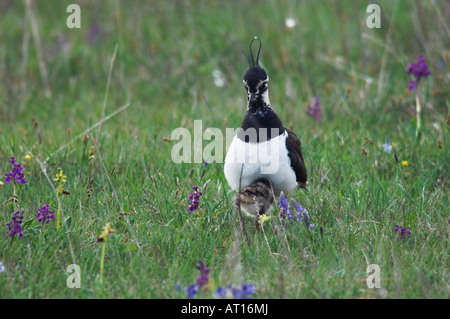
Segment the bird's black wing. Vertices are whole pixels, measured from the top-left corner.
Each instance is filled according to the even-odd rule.
[[[302,153],[301,147],[301,143],[298,137],[289,128],[285,128],[288,133],[288,136],[286,140],[286,145],[288,152],[289,158],[290,156],[291,165],[296,175],[296,180],[300,188],[305,188],[307,181],[307,172]]]

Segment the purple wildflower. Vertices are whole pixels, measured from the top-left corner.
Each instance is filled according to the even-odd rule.
[[[8,230],[5,233],[4,237],[6,238],[6,233],[9,233],[9,237],[11,237],[11,244],[13,240],[15,235],[17,234],[19,238],[23,236],[23,230],[21,224],[22,224],[23,214],[21,217],[19,211],[15,211],[13,215],[12,219],[13,220],[5,225],[8,226]]]
[[[44,202],[44,206],[42,208],[38,208],[38,212],[36,215],[37,221],[43,224],[46,220],[47,225],[51,219],[55,219],[54,212],[56,211],[50,211],[51,207],[51,206]]]
[[[233,298],[238,299],[247,299],[251,297],[254,293],[254,286],[251,284],[242,284],[240,288],[232,288]]]
[[[223,298],[246,299],[250,298],[255,292],[253,284],[243,284],[239,287],[232,287],[232,285],[229,285],[225,287],[218,287],[214,293],[213,296],[216,298]]]
[[[216,298],[220,298],[224,299],[227,295],[228,290],[229,289],[225,288],[219,286],[216,290],[213,295]]]
[[[310,224],[309,219],[310,219],[308,211],[294,200],[292,200],[292,203],[294,208],[296,212],[295,217],[298,222],[303,221],[309,229],[312,229],[314,226],[314,224]]]
[[[194,186],[191,187],[195,190],[195,193],[190,193],[190,195],[189,200],[193,203],[189,203],[189,211],[192,212],[198,208],[199,200],[199,199],[202,195],[202,194],[198,189],[198,187],[194,185]]]
[[[410,79],[409,82],[409,90],[413,90],[417,88],[422,77],[426,77],[430,75],[431,73],[424,58],[422,54],[418,55],[418,59],[417,63],[415,63],[411,62],[407,70],[407,74],[411,76],[412,75],[416,78],[414,79]]]
[[[186,298],[193,299],[198,291],[198,287],[194,284],[190,284],[189,286],[185,288]]]
[[[285,194],[281,194],[279,198],[279,202],[280,202],[278,207],[281,209],[280,214],[283,218],[286,218],[286,215],[291,224],[293,224],[292,220],[291,222],[292,217],[290,209],[290,206],[287,199],[284,195]]]
[[[205,262],[201,261],[197,261],[199,262],[199,265],[197,267],[198,270],[200,270],[200,274],[197,276],[196,283],[198,287],[199,288],[205,285],[209,282],[208,273],[209,275],[210,270],[207,266],[206,268]]]
[[[253,284],[243,284],[241,287],[242,291],[244,295],[253,295],[255,292]]]
[[[314,97],[314,103],[308,107],[307,112],[307,114],[313,116],[316,121],[319,122],[321,119],[322,112],[320,103],[319,98],[320,97]]]
[[[406,228],[403,226],[396,225],[395,232],[399,232],[400,231],[398,240],[403,240],[411,235],[410,234],[409,228]]]
[[[88,36],[87,36],[89,44],[92,45],[101,41],[101,31],[99,26],[97,25],[92,25],[89,30]]]
[[[382,145],[384,152],[389,153],[391,153],[392,149],[392,145],[391,145],[389,140],[386,140],[386,143]]]
[[[26,176],[21,172],[23,171],[22,164],[23,163],[16,163],[14,157],[11,157],[9,163],[12,164],[12,170],[8,173],[4,174],[5,178],[6,176],[5,183],[10,183],[12,179],[15,185],[18,181],[22,184],[26,184],[27,183],[24,178]]]

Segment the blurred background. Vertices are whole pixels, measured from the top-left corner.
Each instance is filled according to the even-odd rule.
[[[445,98],[448,94],[449,32],[450,4],[445,1],[142,1],[76,1],[81,9],[81,29],[69,29],[65,22],[70,15],[65,8],[74,1],[15,1],[1,0],[0,5],[0,116],[1,130],[13,130],[12,124],[28,125],[34,117],[53,127],[64,129],[99,120],[102,111],[111,59],[117,46],[106,110],[106,114],[130,101],[133,106],[121,115],[120,128],[129,132],[135,127],[172,125],[181,126],[193,117],[208,120],[207,126],[222,127],[224,118],[239,121],[245,106],[245,93],[241,80],[248,63],[241,50],[248,52],[248,45],[255,35],[262,40],[261,62],[269,74],[272,103],[281,115],[287,110],[302,109],[301,117],[288,119],[300,122],[305,107],[318,95],[321,99],[328,120],[339,115],[353,116],[365,114],[378,115],[381,110],[392,109],[394,117],[409,115],[406,68],[420,54],[424,54],[432,71],[431,79],[425,89],[433,96],[429,106],[435,111],[440,108],[446,109]],[[369,29],[365,23],[369,15],[365,10],[371,2],[381,6],[381,29]],[[341,97],[347,94],[351,98],[343,103]]]

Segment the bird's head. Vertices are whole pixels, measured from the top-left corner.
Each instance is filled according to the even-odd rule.
[[[269,78],[266,72],[259,64],[259,56],[262,44],[259,38],[255,37],[251,42],[249,47],[250,51],[250,57],[246,56],[249,64],[249,68],[244,75],[243,82],[247,92],[248,102],[248,107],[254,107],[263,106],[265,103],[268,107],[270,105],[268,97],[268,86]],[[252,43],[256,38],[260,43],[256,58],[256,62],[252,52]]]

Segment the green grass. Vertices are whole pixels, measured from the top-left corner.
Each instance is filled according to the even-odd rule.
[[[367,3],[362,1],[228,1],[178,1],[176,6],[168,2],[80,1],[82,29],[68,29],[66,7],[73,1],[38,1],[27,13],[25,1],[6,1],[0,11],[1,42],[0,61],[0,178],[10,169],[9,156],[25,163],[27,185],[17,185],[18,204],[25,217],[23,238],[0,239],[0,259],[7,271],[0,273],[0,298],[181,298],[185,295],[174,288],[195,282],[197,260],[204,260],[211,271],[210,278],[215,286],[255,284],[255,298],[447,298],[449,289],[449,186],[450,166],[448,113],[450,108],[449,85],[449,26],[443,1],[380,1],[382,29],[368,29],[365,24]],[[291,196],[307,209],[315,226],[310,232],[303,224],[284,227],[276,217],[264,224],[264,233],[258,234],[252,219],[246,219],[247,230],[254,244],[250,248],[241,234],[231,192],[224,177],[222,162],[207,166],[202,178],[203,164],[174,164],[170,152],[177,141],[166,141],[177,126],[193,130],[193,120],[202,119],[204,128],[240,127],[247,99],[241,80],[247,66],[242,52],[256,34],[262,41],[261,61],[270,77],[270,102],[284,123],[300,136],[309,175],[309,193],[300,190]],[[433,74],[420,82],[424,103],[424,130],[418,142],[415,136],[414,94],[408,92],[407,65],[423,52]],[[42,228],[34,216],[45,201],[57,208],[54,178],[59,167],[67,177],[66,188],[71,194],[62,197],[63,226],[58,230],[52,222]],[[13,213],[13,185],[5,183],[0,190],[0,232],[4,231]],[[103,284],[100,279],[101,244],[96,241],[108,221],[117,231],[107,239]],[[366,265],[379,264],[382,290],[366,288]],[[81,269],[81,289],[67,289],[67,266],[76,263]],[[197,185],[203,193],[198,212],[187,211],[190,186]],[[305,113],[314,96],[319,96],[324,114],[319,124]],[[396,223],[410,228],[412,236],[401,242],[394,231]],[[214,86],[212,73],[216,68],[224,74],[225,87]],[[89,132],[85,141],[80,135],[126,104],[130,105]],[[101,37],[91,45],[88,40],[89,29],[97,24]],[[391,154],[384,153],[381,146],[388,139],[395,144]],[[286,17],[296,18],[297,24],[291,31],[284,26]],[[211,291],[200,291],[199,297],[211,297]],[[394,153],[400,161],[408,161],[407,167],[396,162]],[[109,71],[111,70],[109,90],[106,96]],[[111,69],[111,61],[117,44],[117,51]],[[33,19],[38,28],[31,32]],[[96,149],[90,160],[90,147]],[[87,192],[92,179],[90,198]]]

